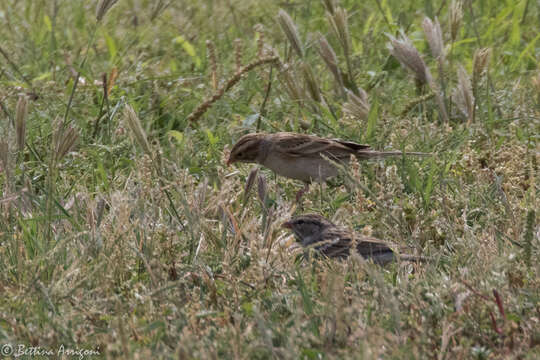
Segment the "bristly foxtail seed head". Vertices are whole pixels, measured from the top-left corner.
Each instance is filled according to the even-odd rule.
[[[259,171],[259,167],[258,166],[254,166],[250,171],[250,172],[247,178],[245,187],[244,192],[244,199],[248,199],[247,198],[254,184],[256,178]]]
[[[96,10],[96,17],[97,21],[101,21],[110,8],[119,0],[101,0],[98,4]]]
[[[300,36],[298,32],[297,28],[292,19],[287,12],[280,8],[278,15],[278,21],[283,31],[291,44],[292,47],[297,53],[300,58],[304,58],[304,52],[302,43],[300,40]]]
[[[460,0],[453,0],[450,6],[450,29],[452,41],[455,41],[457,37],[458,32],[461,25],[461,22],[463,17],[462,4]]]
[[[319,86],[317,82],[314,74],[311,67],[307,62],[303,62],[301,66],[304,79],[306,84],[306,88],[312,99],[316,102],[321,102],[322,98],[320,92]]]
[[[28,100],[26,96],[20,96],[17,104],[16,111],[15,123],[16,127],[17,143],[18,149],[19,151],[23,151],[25,144],[25,138],[26,120],[28,112]]]
[[[335,10],[335,5],[334,0],[323,0],[323,4],[326,11],[332,15],[334,14]]]
[[[287,91],[292,100],[301,103],[304,99],[303,93],[298,86],[298,82],[295,74],[291,68],[285,67],[281,73],[280,78],[284,84]]]
[[[257,40],[257,57],[262,59],[263,55],[264,46],[265,42],[264,27],[263,25],[259,23],[254,26],[254,30],[257,34],[258,35]]]
[[[348,90],[347,95],[348,102],[344,103],[342,108],[345,113],[351,116],[360,120],[365,120],[369,113],[370,109],[370,105],[368,101],[367,94],[364,90],[360,88],[360,97],[349,91]]]
[[[436,17],[434,22],[426,16],[422,24],[426,37],[432,53],[433,57],[437,59],[439,58],[444,59],[444,46],[442,37],[442,33],[440,23]]]
[[[426,84],[431,82],[431,76],[427,67],[419,52],[414,46],[409,38],[402,33],[399,39],[389,36],[390,40],[389,52],[400,62],[402,66],[412,71],[415,77],[420,84]]]
[[[239,71],[242,66],[243,50],[243,44],[241,39],[237,38],[234,41],[235,57],[236,67],[236,71]]]
[[[335,21],[335,26],[338,32],[339,38],[345,53],[347,55],[351,53],[351,42],[349,30],[348,25],[348,18],[347,11],[340,7],[335,10],[335,13],[333,17]]]
[[[474,102],[474,98],[471,87],[471,82],[469,76],[464,68],[460,65],[457,71],[458,79],[458,83],[457,87],[454,91],[455,102],[458,107],[466,116],[469,123],[472,119]]]
[[[211,79],[212,85],[214,90],[216,90],[218,86],[218,69],[216,51],[215,46],[211,40],[207,40],[206,42],[207,52],[207,56],[209,60],[210,64],[211,74]]]
[[[264,207],[266,205],[267,193],[267,184],[266,179],[263,174],[258,174],[258,188],[257,186],[259,200],[260,200]]]
[[[145,133],[142,127],[140,120],[131,106],[126,104],[124,111],[124,117],[135,139],[143,149],[145,153],[151,155],[151,151],[150,146]]]
[[[342,78],[340,70],[338,66],[338,59],[336,54],[334,50],[327,40],[323,35],[319,35],[319,45],[318,49],[321,57],[324,61],[327,66],[332,73],[342,92],[344,87]]]
[[[477,85],[476,83],[480,78],[482,74],[488,67],[491,56],[491,48],[483,48],[475,51],[473,59],[473,78],[475,82],[475,86]]]
[[[63,157],[69,153],[75,144],[79,136],[75,128],[70,125],[66,126],[63,126],[59,117],[57,117],[54,122],[56,130],[54,134],[54,140],[55,152],[54,156],[56,161],[60,161]]]

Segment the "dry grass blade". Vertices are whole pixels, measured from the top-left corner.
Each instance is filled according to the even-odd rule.
[[[423,85],[431,82],[431,75],[425,63],[417,49],[414,46],[409,38],[402,33],[399,39],[389,36],[390,42],[389,51],[400,63],[404,67],[412,71],[413,74],[419,83]]]
[[[101,21],[107,12],[118,0],[101,0],[98,4],[96,10],[96,17],[97,21]]]
[[[370,105],[368,99],[367,94],[364,90],[360,88],[359,91],[359,96],[349,91],[347,94],[348,101],[344,104],[342,108],[344,113],[349,115],[360,120],[364,120],[367,119],[370,109]]]
[[[454,98],[455,102],[459,109],[467,118],[468,123],[471,124],[474,112],[474,98],[472,90],[470,78],[465,69],[460,65],[457,70],[458,80],[458,84],[454,91]]]
[[[130,130],[138,144],[141,146],[146,154],[151,155],[150,145],[147,139],[146,134],[143,129],[140,120],[136,114],[134,110],[130,105],[126,105],[124,111],[124,117]]]
[[[28,112],[28,100],[26,96],[20,96],[17,105],[16,110],[15,123],[17,139],[17,145],[19,152],[23,151],[25,144],[25,140],[26,120]]]
[[[433,57],[437,59],[440,58],[444,58],[444,45],[442,35],[441,27],[437,17],[433,23],[427,16],[422,24],[426,37],[432,53]]]
[[[3,170],[7,175],[8,167],[8,163],[9,147],[8,142],[4,141],[0,141],[0,166],[1,164],[0,170]]]
[[[287,12],[280,8],[278,15],[278,21],[282,29],[289,41],[292,47],[297,53],[300,58],[303,58],[304,54],[304,51],[302,43],[300,40],[300,36],[298,32],[297,28],[292,19]]]

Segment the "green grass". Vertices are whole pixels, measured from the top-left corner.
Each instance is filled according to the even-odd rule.
[[[320,1],[162,1],[120,1],[97,22],[94,1],[23,1],[7,0],[0,3],[0,108],[0,344],[33,346],[56,352],[61,348],[96,350],[104,358],[250,358],[533,359],[540,357],[539,175],[540,85],[538,21],[540,10],[536,1],[466,1],[455,39],[451,38],[450,1],[340,1],[346,12],[350,40],[344,44]],[[263,131],[297,131],[367,143],[378,149],[432,152],[433,158],[410,158],[355,164],[338,180],[310,189],[299,208],[293,199],[302,184],[276,176],[264,168],[258,172],[267,182],[264,192],[257,178],[245,202],[244,188],[251,166],[226,167],[225,160],[235,140],[259,127]],[[345,262],[322,260],[301,261],[290,234],[279,226],[293,214],[316,211],[353,230],[412,247],[435,260],[421,265],[396,264],[383,268],[353,258]],[[390,53],[387,46],[400,29],[410,38],[429,68],[435,85],[421,84]],[[337,79],[318,52],[320,31],[334,50],[344,86],[352,90],[362,88],[368,93],[369,115],[346,115],[341,107],[348,101]],[[262,43],[265,57],[277,55],[280,59],[253,67],[190,122],[187,117],[233,77],[238,68],[257,61]],[[423,18],[439,16],[446,56],[440,64],[433,58],[422,27]],[[458,65],[466,69],[475,101],[474,117],[468,117],[466,104],[456,104],[453,89],[458,86]],[[292,17],[299,35],[302,57],[296,52],[277,18],[280,7]],[[475,72],[474,53],[481,48],[491,48],[490,60],[482,72]],[[135,126],[125,119],[126,104],[136,112]],[[27,115],[17,106],[20,96],[28,97]],[[441,103],[446,107],[450,121],[443,121]],[[216,64],[207,56],[213,45]],[[433,89],[441,89],[440,103]]]

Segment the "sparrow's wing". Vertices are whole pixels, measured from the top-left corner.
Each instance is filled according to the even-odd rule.
[[[316,243],[315,249],[325,256],[332,258],[345,258],[349,256],[352,242],[349,234],[338,227],[332,227],[323,231],[321,235],[322,241]]]
[[[319,157],[323,155],[331,159],[341,159],[346,158],[360,150],[364,150],[369,148],[369,146],[338,140],[327,139],[314,136],[291,133],[278,133],[274,135],[274,142],[275,150],[285,155],[292,157]]]
[[[356,249],[359,254],[366,259],[371,259],[375,263],[383,265],[394,260],[395,255],[389,244],[378,239],[370,237],[360,237],[356,239]]]

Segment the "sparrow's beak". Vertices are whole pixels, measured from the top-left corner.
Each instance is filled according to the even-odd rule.
[[[291,228],[293,227],[291,222],[289,221],[285,222],[281,225],[281,227],[289,229],[293,229]]]
[[[231,165],[230,164],[232,163],[232,160],[230,156],[229,157],[226,163],[227,167]]]

